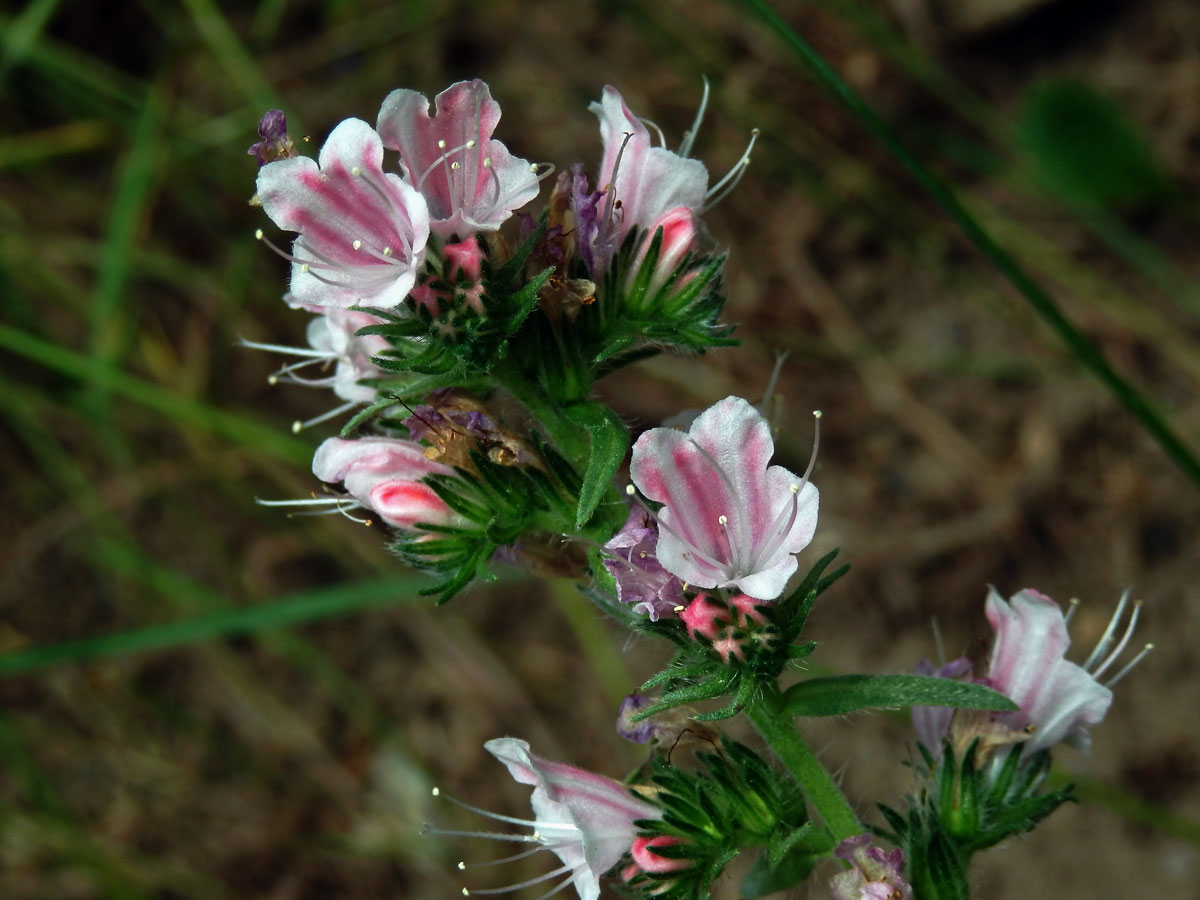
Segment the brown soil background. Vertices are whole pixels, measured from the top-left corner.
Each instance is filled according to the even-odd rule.
[[[7,35],[0,149],[49,134],[48,150],[0,168],[0,274],[6,321],[69,350],[103,350],[123,369],[210,409],[235,412],[278,429],[328,408],[327,395],[264,384],[273,359],[233,347],[234,337],[301,343],[305,318],[280,304],[286,267],[250,237],[266,218],[248,207],[254,164],[246,155],[267,84],[287,103],[293,132],[319,140],[346,115],[373,121],[382,96],[399,85],[434,93],[457,78],[484,76],[505,112],[498,134],[519,155],[567,164],[598,159],[595,121],[585,108],[607,82],[676,138],[690,122],[705,72],[715,91],[697,153],[719,175],[738,157],[753,126],[764,132],[747,178],[706,220],[730,253],[727,315],[744,344],[700,358],[661,357],[606,382],[602,392],[636,430],[735,392],[757,398],[783,350],[781,460],[803,467],[814,408],[822,408],[821,524],[807,560],[836,545],[855,569],[819,605],[811,624],[819,665],[838,671],[902,672],[934,649],[928,622],[936,617],[948,651],[983,655],[985,585],[1084,599],[1072,630],[1079,648],[1090,648],[1124,587],[1147,600],[1141,639],[1159,648],[1122,686],[1090,756],[1061,752],[1061,775],[1080,783],[1086,802],[1060,810],[1040,830],[981,856],[972,873],[977,898],[1200,897],[1200,692],[1195,681],[1200,503],[1192,485],[848,115],[810,82],[779,43],[736,4],[678,0],[644,4],[307,2],[258,6],[194,2],[182,6],[61,4],[24,56]],[[579,643],[607,629],[568,587],[513,581],[469,592],[441,610],[416,601],[273,633],[53,669],[0,681],[0,897],[441,898],[459,895],[458,859],[484,859],[492,847],[419,835],[421,822],[476,829],[479,820],[428,798],[431,784],[491,810],[523,816],[527,797],[480,748],[492,736],[520,734],[544,755],[622,776],[640,757],[613,734],[614,698],[662,665],[664,648],[616,634],[587,652]],[[1077,78],[1120,103],[1177,187],[1173,207],[1128,210],[1121,222],[1190,278],[1200,269],[1193,186],[1200,167],[1200,8],[1184,0],[1091,3],[879,2],[861,7],[906,36],[918,59],[973,95],[1002,142],[984,172],[952,151],[983,139],[869,37],[843,2],[781,3],[780,9],[964,197],[1122,370],[1155,397],[1187,441],[1200,448],[1198,317],[1170,292],[1152,285],[1068,209],[1035,189],[1005,142],[1029,88],[1050,76]],[[0,647],[17,649],[181,619],[215,605],[261,603],[288,592],[397,573],[374,532],[340,519],[292,519],[254,506],[253,497],[305,496],[315,485],[306,471],[183,416],[117,396],[90,406],[88,386],[5,351]],[[899,802],[913,749],[903,717],[863,716],[814,724],[809,733],[856,803]],[[72,59],[157,106],[149,159],[130,159],[140,115],[68,71]],[[132,222],[114,218],[113,197],[138,164],[151,174]],[[475,888],[528,876],[533,867],[469,876]],[[128,270],[104,267],[124,233]],[[117,297],[111,318],[97,318],[99,296]],[[116,534],[131,538],[144,556],[122,554]],[[818,880],[797,895],[827,896]],[[221,52],[231,36],[247,55]]]

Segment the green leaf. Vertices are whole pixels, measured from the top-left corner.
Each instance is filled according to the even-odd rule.
[[[777,831],[773,833],[769,842],[767,856],[767,864],[772,869],[776,869],[783,860],[814,827],[812,821],[807,821],[801,827],[786,831]]]
[[[611,488],[613,479],[624,458],[630,443],[629,433],[615,413],[604,404],[596,402],[584,402],[567,407],[564,412],[568,419],[588,432],[591,442],[590,453],[578,504],[575,527],[579,530],[589,521],[606,492]]]
[[[834,677],[809,679],[790,688],[783,694],[783,710],[794,716],[834,716],[870,708],[894,708],[918,705],[991,710],[1014,710],[1018,707],[1007,697],[987,687],[931,676],[909,675],[849,675]]]
[[[1085,84],[1064,80],[1043,83],[1030,93],[1018,124],[1015,138],[1018,147],[1026,153],[1034,168],[1035,177],[1050,190],[1069,202],[1094,207],[1111,207],[1153,200],[1163,196],[1168,182],[1151,154],[1148,143],[1118,105]]]
[[[771,864],[768,853],[762,854],[744,878],[740,887],[742,897],[751,900],[793,887],[808,877],[820,857],[811,853],[797,852],[784,857],[776,866]]]
[[[236,634],[248,634],[346,614],[357,611],[403,604],[411,600],[419,583],[414,577],[400,577],[379,581],[368,581],[291,595],[248,607],[226,610],[186,620],[12,652],[0,656],[0,678],[50,666],[162,650]]]

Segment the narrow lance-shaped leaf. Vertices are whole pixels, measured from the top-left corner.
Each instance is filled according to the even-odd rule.
[[[603,404],[591,402],[577,404],[566,408],[567,419],[589,432],[591,442],[589,458],[579,499],[575,527],[580,529],[590,520],[601,500],[610,487],[617,471],[629,448],[630,440],[628,431],[614,412]]]
[[[1017,707],[1009,698],[985,686],[929,676],[909,675],[849,675],[834,677],[809,679],[790,688],[783,694],[783,709],[789,714],[797,716],[834,716],[871,708],[897,708],[917,705],[994,710],[1013,710]]]

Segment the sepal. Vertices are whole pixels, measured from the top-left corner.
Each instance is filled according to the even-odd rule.
[[[807,874],[816,858],[832,849],[833,840],[824,828],[816,827],[808,820],[804,797],[794,781],[778,774],[749,747],[728,739],[722,739],[718,752],[702,751],[695,753],[701,769],[688,772],[661,759],[655,762],[650,779],[656,788],[655,801],[664,810],[662,819],[637,823],[642,837],[672,839],[669,845],[655,848],[655,853],[667,859],[685,861],[689,864],[658,873],[641,871],[628,884],[644,896],[674,900],[704,900],[710,896],[710,887],[728,863],[743,849],[766,848],[759,866],[774,876],[779,887],[791,887]]]

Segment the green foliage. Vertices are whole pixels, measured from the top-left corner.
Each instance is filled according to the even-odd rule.
[[[1162,199],[1170,184],[1153,157],[1145,138],[1117,104],[1085,84],[1066,80],[1044,82],[1030,92],[1020,116],[1015,135],[1016,144],[1028,157],[1038,181],[1070,203],[1091,207],[1119,207]]]
[[[629,433],[615,412],[606,405],[599,402],[575,403],[564,410],[566,418],[587,432],[590,437],[590,452],[582,486],[579,492],[579,501],[575,521],[575,529],[581,529],[589,521],[604,496],[612,491],[612,483],[630,445]]]
[[[937,760],[921,745],[923,784],[917,795],[908,797],[907,815],[883,805],[879,806],[892,832],[884,834],[904,849],[911,882],[918,897],[955,900],[969,896],[966,874],[972,853],[995,845],[1010,836],[1034,829],[1035,825],[1065,802],[1074,800],[1072,787],[1049,791],[1042,791],[1050,766],[1050,752],[1045,750],[1026,757],[1020,744],[994,751],[1006,756],[979,759],[980,740],[975,740],[959,759],[949,741]]]
[[[917,705],[978,709],[1011,710],[1018,708],[1010,699],[983,685],[960,682],[949,679],[916,675],[848,675],[833,677],[808,679],[789,688],[783,695],[784,710],[794,716],[834,716],[872,708],[899,708]]]
[[[473,469],[456,468],[455,475],[430,475],[424,480],[452,510],[468,521],[465,527],[418,523],[414,530],[399,532],[390,547],[405,562],[443,579],[420,593],[436,596],[438,604],[445,603],[473,579],[494,580],[487,565],[497,548],[515,543],[525,534],[572,519],[575,511],[575,496],[552,474],[532,465],[502,465],[492,461],[486,454],[474,449],[468,453]],[[560,471],[564,468],[562,460],[557,458],[554,468]]]

